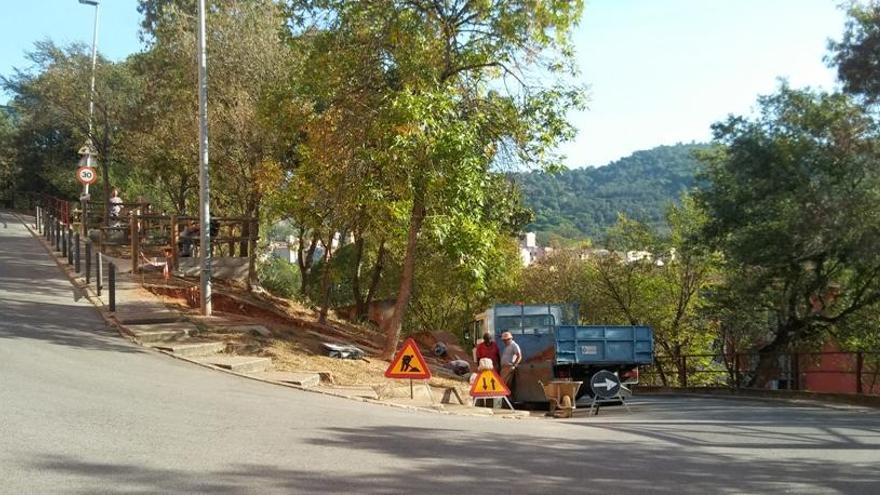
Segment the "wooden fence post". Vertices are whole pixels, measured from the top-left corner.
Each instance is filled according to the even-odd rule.
[[[131,252],[132,274],[138,273],[138,268],[140,249],[140,240],[138,224],[139,209],[134,209],[130,215],[130,234]]]
[[[170,226],[171,260],[171,266],[174,270],[178,269],[178,235],[179,237],[177,215],[171,215],[170,220],[171,226]]]

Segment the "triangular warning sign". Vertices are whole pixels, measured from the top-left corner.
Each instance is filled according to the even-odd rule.
[[[412,338],[408,338],[404,343],[403,347],[400,349],[385,372],[385,376],[389,378],[410,379],[430,379],[432,375],[416,343]]]
[[[494,369],[488,369],[480,371],[473,383],[470,390],[470,395],[475,398],[480,397],[501,397],[510,395],[511,392],[499,375]]]

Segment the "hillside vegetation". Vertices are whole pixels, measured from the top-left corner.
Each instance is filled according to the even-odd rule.
[[[517,175],[516,179],[522,186],[526,203],[535,211],[535,220],[527,229],[539,232],[539,239],[544,242],[554,238],[577,239],[588,238],[599,239],[606,229],[615,223],[619,212],[657,228],[664,229],[664,211],[669,203],[678,200],[682,192],[692,186],[699,163],[693,156],[694,151],[707,148],[705,144],[677,144],[640,151],[602,167],[573,169],[554,174],[539,171]]]

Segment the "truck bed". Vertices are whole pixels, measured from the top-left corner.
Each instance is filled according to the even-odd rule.
[[[634,364],[651,364],[653,356],[653,333],[651,328],[646,326],[558,326],[556,330],[556,364],[585,364],[589,365]]]

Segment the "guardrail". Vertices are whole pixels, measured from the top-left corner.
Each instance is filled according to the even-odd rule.
[[[656,355],[653,365],[644,367],[639,371],[642,384],[684,388],[705,387],[725,387],[733,389],[774,389],[864,395],[880,395],[880,351],[817,351],[768,354],[752,353],[700,354],[673,357]]]

